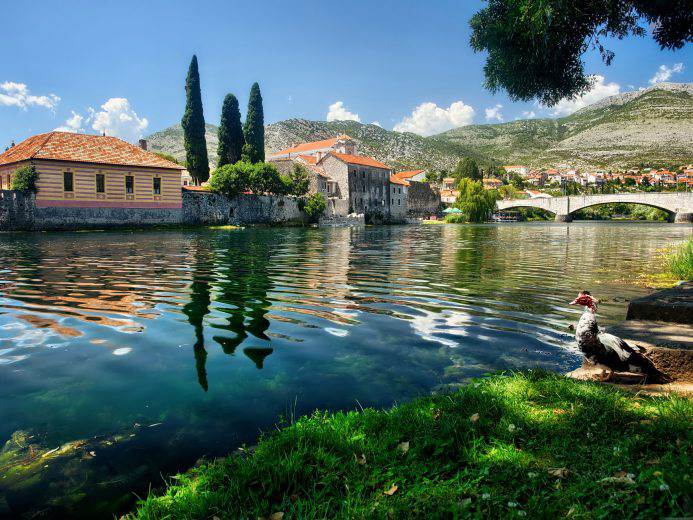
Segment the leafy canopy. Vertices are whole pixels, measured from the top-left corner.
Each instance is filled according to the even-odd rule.
[[[234,164],[227,164],[218,168],[214,171],[210,180],[210,189],[214,192],[233,197],[250,190],[255,194],[278,195],[290,195],[301,196],[307,192],[307,176],[305,179],[293,172],[289,175],[281,175],[273,164],[261,162],[253,164],[246,161],[240,161]]]
[[[37,173],[34,167],[30,166],[26,166],[15,170],[12,176],[12,189],[20,191],[36,193],[37,192],[36,181],[38,177]]]
[[[473,159],[466,157],[458,163],[453,173],[454,178],[458,181],[464,178],[475,180],[482,180],[482,173],[477,164]]]
[[[472,29],[471,46],[477,52],[485,51],[489,54],[484,68],[486,88],[494,92],[506,90],[511,99],[527,101],[536,98],[545,105],[552,106],[562,99],[580,95],[590,88],[593,79],[585,75],[583,56],[589,49],[598,49],[604,62],[609,65],[614,58],[614,53],[603,46],[603,39],[612,37],[622,39],[630,35],[644,36],[648,24],[652,29],[652,36],[662,49],[679,49],[693,40],[693,10],[689,0],[489,0],[488,5],[473,16],[470,23]]]
[[[492,216],[499,193],[495,190],[486,190],[481,183],[467,178],[464,178],[459,181],[458,185],[459,195],[454,205],[461,210],[461,214],[466,222],[473,222],[478,223],[488,221]]]
[[[310,217],[311,221],[317,221],[324,212],[326,208],[326,201],[324,197],[321,193],[313,193],[307,197],[303,209],[306,214]]]

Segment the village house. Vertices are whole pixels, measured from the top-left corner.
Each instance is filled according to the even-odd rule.
[[[390,179],[393,185],[402,185],[401,189],[406,195],[407,216],[410,218],[429,218],[437,214],[440,208],[441,198],[440,192],[437,187],[433,186],[425,180],[425,170],[413,170],[395,173]],[[396,186],[392,186],[392,196],[399,196],[399,187],[397,187],[397,193],[395,193]],[[398,203],[394,202],[393,206]]]
[[[484,178],[482,182],[485,189],[498,189],[501,185],[502,187],[503,183],[500,179],[494,178]]]
[[[179,219],[182,205],[181,182],[181,171],[183,167],[166,160],[146,150],[146,141],[142,140],[139,147],[113,137],[53,131],[31,137],[0,154],[0,189],[10,189],[14,172],[18,169],[27,166],[33,167],[37,174],[35,208],[52,208],[53,212],[72,215],[78,212],[86,219],[93,217],[100,210],[107,210],[108,217],[115,220],[133,217],[133,211],[139,217],[147,218],[147,212],[164,222]]]
[[[502,167],[508,174],[514,173],[519,175],[525,177],[530,173],[529,167],[521,165],[507,165]]]
[[[328,199],[328,213],[340,216],[354,213],[363,214],[368,222],[401,221],[407,213],[405,184],[390,181],[394,172],[388,166],[373,158],[356,154],[356,143],[346,134],[334,138],[313,142],[297,144],[273,154],[267,159],[285,174],[296,163],[304,165],[310,173],[310,191],[322,193]]]

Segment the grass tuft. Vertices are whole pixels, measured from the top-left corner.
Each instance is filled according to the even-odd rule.
[[[270,518],[273,513],[284,512],[284,518],[559,518],[634,518],[683,517],[692,515],[690,467],[692,401],[677,396],[659,397],[635,396],[607,386],[572,380],[542,371],[494,376],[469,385],[452,394],[427,397],[386,410],[340,413],[317,412],[271,434],[264,435],[255,450],[200,465],[175,479],[162,496],[153,494],[141,502],[130,518]]]
[[[668,263],[669,271],[681,280],[689,281],[693,279],[693,237],[692,237],[678,247],[668,258]]]

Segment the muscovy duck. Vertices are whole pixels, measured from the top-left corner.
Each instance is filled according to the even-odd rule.
[[[589,362],[605,365],[610,372],[601,380],[608,381],[612,376],[614,371],[625,371],[642,374],[647,382],[668,382],[669,378],[655,367],[651,360],[643,354],[644,350],[637,346],[632,346],[619,337],[599,330],[596,318],[596,312],[598,300],[592,297],[588,291],[583,291],[569,304],[574,305],[585,305],[585,310],[576,326],[575,337],[579,348]]]

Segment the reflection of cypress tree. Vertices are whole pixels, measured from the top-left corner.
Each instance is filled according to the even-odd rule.
[[[206,251],[201,249],[203,242],[199,240],[195,245],[195,263],[193,267],[193,275],[190,294],[190,300],[182,309],[189,322],[194,328],[195,336],[194,353],[199,384],[207,392],[208,386],[206,368],[207,353],[204,346],[204,327],[203,322],[205,315],[209,313],[209,307],[211,302],[209,273],[213,265],[209,258],[205,258]]]
[[[228,307],[219,310],[229,314],[227,325],[212,325],[215,327],[233,332],[235,337],[216,336],[212,338],[221,345],[225,353],[233,354],[236,348],[250,335],[260,339],[269,341],[269,337],[265,334],[270,324],[269,320],[265,317],[271,304],[267,297],[267,293],[272,287],[268,272],[271,255],[270,245],[260,236],[251,236],[247,233],[230,235],[227,255],[218,260],[225,266],[225,275],[216,288],[218,293],[217,301]],[[262,363],[252,358],[258,367],[262,369]],[[271,349],[263,358],[271,353]]]
[[[243,353],[253,361],[258,369],[262,369],[264,365],[264,359],[268,356],[273,352],[273,348],[254,347],[244,348]]]

